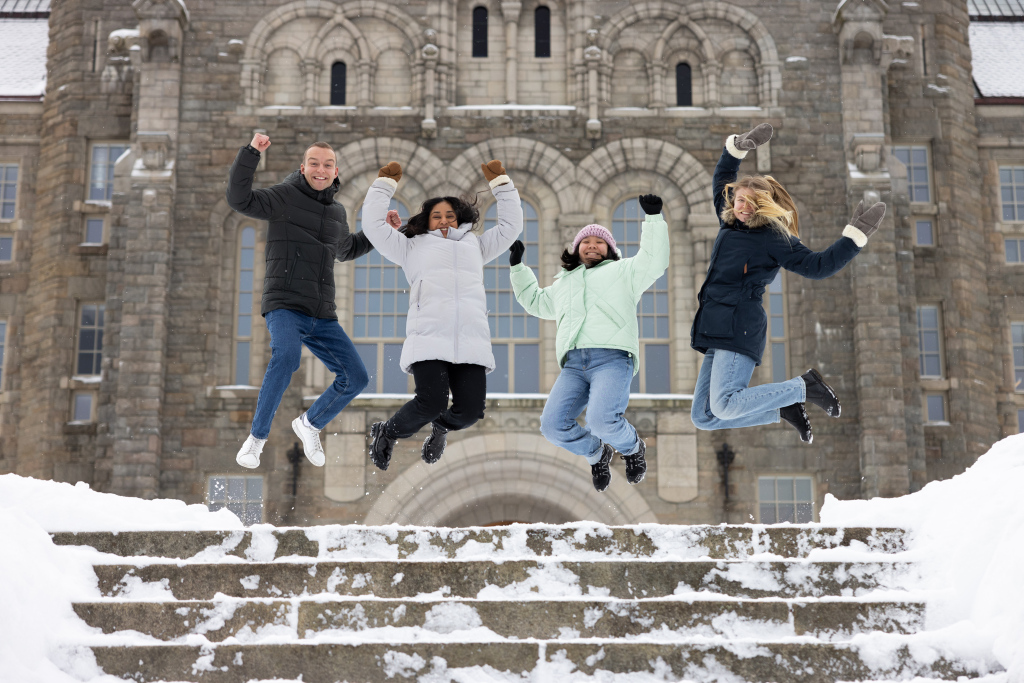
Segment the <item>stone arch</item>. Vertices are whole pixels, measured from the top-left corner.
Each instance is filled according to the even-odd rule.
[[[712,177],[694,157],[678,146],[665,141],[648,138],[627,138],[612,142],[595,150],[580,162],[577,168],[577,182],[580,194],[579,205],[585,208],[591,206],[597,193],[613,176],[629,171],[653,172],[662,175],[672,181],[685,195],[691,217],[697,215],[714,217],[715,213],[712,198]]]
[[[521,433],[497,433],[472,437],[449,444],[442,462],[430,466],[420,463],[413,465],[386,487],[363,521],[365,525],[398,524],[437,525],[466,519],[466,512],[479,502],[493,499],[531,503],[573,517],[562,521],[588,520],[617,525],[657,522],[656,517],[643,497],[617,472],[606,492],[598,493],[593,488],[589,469],[582,459],[552,445],[538,435]],[[477,524],[489,523],[478,518]]]
[[[760,106],[764,107],[776,105],[781,82],[778,53],[775,42],[768,30],[755,14],[743,8],[718,0],[709,0],[686,5],[681,5],[665,0],[651,0],[629,5],[614,15],[601,27],[597,45],[607,52],[615,38],[625,27],[638,21],[661,18],[684,21],[698,22],[703,19],[715,19],[734,24],[749,35],[757,50],[754,56],[758,73],[758,94]]]
[[[576,177],[576,169],[571,161],[554,148],[542,142],[520,137],[503,137],[484,141],[464,151],[448,165],[448,182],[458,189],[484,184],[479,164],[499,158],[510,172],[517,169],[531,173],[545,181],[558,198],[561,211],[566,213],[575,211],[572,188]]]
[[[418,48],[422,43],[421,27],[413,18],[403,11],[381,0],[362,0],[357,3],[336,4],[332,2],[309,3],[304,0],[297,0],[274,10],[259,20],[249,33],[242,61],[242,84],[246,104],[258,104],[262,99],[260,75],[265,68],[268,55],[265,48],[275,32],[293,20],[305,18],[323,18],[331,25],[357,17],[376,17],[399,29],[414,47],[409,59],[413,65],[419,65],[422,60]],[[364,40],[360,50],[360,58],[369,59],[369,42]],[[321,27],[317,35],[323,34],[327,27]],[[312,48],[311,44],[303,47]]]
[[[336,152],[339,163],[339,179],[344,192],[348,192],[346,185],[358,176],[369,171],[375,171],[391,161],[397,161],[414,177],[425,183],[424,190],[432,196],[440,194],[439,189],[445,182],[446,171],[444,163],[429,150],[410,141],[391,137],[378,137],[364,139],[347,145]],[[365,194],[366,188],[361,189]]]

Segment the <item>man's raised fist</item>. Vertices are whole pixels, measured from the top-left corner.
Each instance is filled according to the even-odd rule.
[[[271,144],[270,137],[264,134],[256,133],[253,138],[250,144],[251,146],[261,153],[265,151]]]

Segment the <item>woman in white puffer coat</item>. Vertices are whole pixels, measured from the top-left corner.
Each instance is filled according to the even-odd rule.
[[[430,421],[433,430],[423,443],[422,458],[427,463],[437,462],[444,450],[447,432],[468,427],[483,417],[486,391],[486,374],[494,370],[482,266],[505,252],[523,230],[523,212],[519,196],[500,161],[494,160],[480,166],[497,202],[497,225],[478,236],[471,231],[480,214],[472,203],[455,197],[438,197],[425,201],[420,212],[403,228],[396,212],[387,210],[403,171],[396,161],[382,168],[367,194],[362,207],[362,232],[384,257],[402,267],[410,286],[410,303],[400,367],[415,379],[415,396],[386,421],[373,424],[370,433],[370,457],[381,471],[388,467],[396,439],[410,437]],[[448,409],[449,389],[453,405]]]

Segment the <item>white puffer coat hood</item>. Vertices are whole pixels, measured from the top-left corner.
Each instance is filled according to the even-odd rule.
[[[482,365],[490,372],[496,368],[491,345],[482,266],[507,250],[523,230],[523,212],[518,192],[506,175],[494,180],[505,183],[491,188],[497,202],[498,224],[477,237],[469,223],[449,230],[447,238],[434,231],[410,238],[389,226],[384,220],[397,184],[389,179],[377,178],[371,186],[362,206],[362,231],[384,257],[402,267],[410,286],[410,305],[406,325],[406,336],[400,361],[401,370],[409,374],[411,364],[426,360],[440,360],[452,363]]]

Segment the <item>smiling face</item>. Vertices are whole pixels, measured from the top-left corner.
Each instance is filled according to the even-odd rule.
[[[455,211],[451,204],[446,201],[441,201],[434,206],[431,211],[428,220],[428,227],[431,231],[440,229],[444,231],[448,229],[457,227],[457,219]]]
[[[745,224],[752,218],[757,209],[757,205],[755,201],[755,192],[749,188],[742,187],[735,189],[735,194],[733,206],[733,212],[737,220]]]
[[[581,260],[587,267],[592,266],[598,263],[608,256],[608,245],[604,240],[596,236],[592,235],[586,237],[578,243],[577,251]]]
[[[318,191],[324,190],[332,185],[338,174],[335,155],[332,150],[316,147],[310,147],[306,152],[303,163],[300,167],[300,171],[312,188]]]

